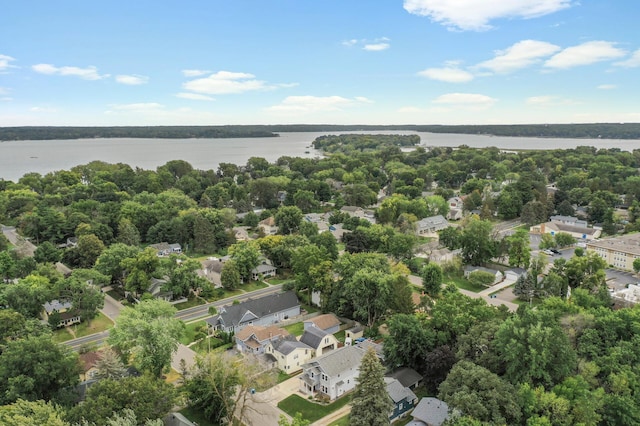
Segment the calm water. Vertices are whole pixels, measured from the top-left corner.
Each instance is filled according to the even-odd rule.
[[[377,134],[419,134],[423,145],[455,147],[464,144],[473,147],[496,147],[504,149],[542,149],[573,148],[579,146],[593,146],[599,148],[618,148],[629,151],[640,147],[640,140],[570,139],[549,139],[430,133],[405,131],[372,131],[368,132],[313,132],[281,133],[280,137],[268,138],[192,139],[131,139],[127,138],[0,142],[0,178],[16,181],[26,173],[35,172],[42,174],[59,170],[67,170],[74,166],[97,160],[113,163],[119,162],[146,169],[153,169],[171,160],[181,159],[187,161],[197,169],[217,169],[219,163],[245,164],[250,157],[262,157],[272,162],[283,156],[292,156],[312,158],[322,154],[309,147],[316,137],[326,134],[360,133]]]

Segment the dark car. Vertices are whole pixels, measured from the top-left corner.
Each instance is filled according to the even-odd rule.
[[[550,249],[550,251],[554,254],[558,255],[561,254],[560,251],[559,251],[556,249],[552,249],[554,248]]]

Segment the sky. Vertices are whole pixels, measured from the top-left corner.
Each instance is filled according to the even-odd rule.
[[[640,33],[636,22],[640,12],[640,1],[632,0],[158,0],[5,0],[0,9],[0,126],[40,126],[221,125],[248,124],[480,124],[640,122]]]

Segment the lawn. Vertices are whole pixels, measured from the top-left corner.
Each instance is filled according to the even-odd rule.
[[[310,421],[312,423],[326,416],[350,403],[351,399],[349,395],[341,397],[332,403],[326,405],[314,403],[295,394],[293,394],[278,403],[279,408],[294,418],[297,412],[301,413],[303,418]]]
[[[113,322],[101,313],[98,313],[98,316],[91,321],[91,328],[86,321],[69,327],[66,327],[53,331],[53,340],[58,343],[66,342],[75,338],[82,337],[101,332],[113,327]]]
[[[195,341],[196,329],[201,326],[205,325],[205,322],[202,320],[196,322],[187,324],[186,323],[185,332],[179,341],[183,344],[186,345]]]
[[[186,302],[183,302],[175,304],[174,306],[177,310],[181,310],[205,304],[205,302],[202,298],[191,296],[190,296]]]
[[[348,414],[344,416],[333,422],[328,425],[330,426],[349,426],[349,416]]]
[[[466,279],[462,277],[450,275],[446,275],[442,278],[444,283],[453,283],[459,288],[478,293],[486,288],[481,286],[476,286],[472,284]]]
[[[247,283],[240,286],[240,289],[249,292],[255,291],[260,289],[268,287],[269,285],[263,282],[259,281],[252,281]]]
[[[200,426],[216,426],[215,424],[206,419],[202,413],[198,410],[191,407],[187,407],[179,411],[184,416],[191,421]]]
[[[342,330],[338,332],[334,334],[334,335],[339,342],[343,343],[345,342],[345,338],[346,330]]]
[[[223,344],[222,340],[214,337],[210,337],[201,341],[190,347],[193,350],[199,354],[206,355],[210,350],[212,351]]]
[[[300,336],[303,334],[304,330],[304,322],[297,322],[284,327],[283,328],[289,332],[291,334],[295,336]]]

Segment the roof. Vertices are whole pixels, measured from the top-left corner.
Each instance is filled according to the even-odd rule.
[[[266,327],[257,325],[252,325],[244,328],[236,333],[235,337],[243,341],[249,339],[253,334],[255,337],[258,341],[263,341],[272,338],[276,336],[288,336],[289,334],[287,331],[274,325]]]
[[[384,377],[387,392],[395,404],[405,400],[412,401],[417,398],[415,394],[408,387],[404,386],[396,379],[388,377]]]
[[[265,264],[264,263],[259,265],[251,271],[253,272],[251,273],[262,273],[272,271],[277,269],[276,267],[271,265]]]
[[[500,271],[483,267],[469,265],[465,266],[464,271],[469,273],[474,272],[480,271],[490,273],[493,275],[500,273]]]
[[[312,349],[307,345],[302,342],[296,340],[294,336],[285,336],[287,337],[277,339],[272,343],[274,350],[284,355],[287,355],[297,349]]]
[[[272,227],[276,225],[275,220],[276,219],[272,216],[269,217],[259,222],[259,225],[270,226]]]
[[[158,243],[149,245],[149,247],[153,248],[159,251],[171,250],[169,249],[171,248],[170,245],[166,242],[160,242],[162,243]]]
[[[420,228],[425,228],[437,225],[448,225],[448,221],[441,215],[438,215],[430,217],[424,218],[415,223]]]
[[[318,367],[326,374],[333,377],[349,369],[358,367],[358,369],[365,352],[366,351],[354,346],[346,346],[332,351],[327,354],[321,356],[302,366],[304,369],[309,368]]]
[[[323,314],[305,321],[306,322],[310,322],[314,324],[318,329],[326,330],[341,324],[340,320],[333,314],[329,313],[330,314]]]
[[[221,308],[219,314],[205,321],[209,324],[215,326],[221,323],[228,327],[239,325],[243,317],[248,313],[253,314],[248,316],[254,316],[259,318],[295,307],[299,305],[297,297],[291,290],[286,292],[273,294],[256,299],[248,299],[236,305],[228,305]]]
[[[363,341],[356,344],[355,347],[359,348],[364,351],[365,351],[370,348],[373,348],[376,353],[376,354],[380,359],[384,359],[383,347],[383,343],[377,343],[370,339],[367,339]]]
[[[72,305],[69,301],[62,300],[62,301],[55,299],[49,302],[45,302],[44,305],[45,311],[49,314],[54,311],[56,311],[60,312],[60,311],[69,309],[73,306]]]
[[[95,366],[97,361],[101,358],[101,354],[96,351],[91,351],[89,352],[83,353],[78,356],[83,372],[87,372],[88,371]]]
[[[412,386],[424,378],[417,372],[413,368],[403,367],[396,370],[389,374],[389,377],[396,379],[404,386],[407,387]]]
[[[300,342],[301,342],[315,349],[319,346],[323,339],[330,334],[323,330],[319,328],[315,327],[310,327],[305,331],[300,338]]]
[[[448,406],[445,402],[433,397],[425,397],[418,403],[411,414],[412,417],[425,423],[430,426],[441,426],[448,418]]]
[[[634,255],[640,255],[640,233],[633,233],[610,238],[601,239],[596,241],[592,241],[588,243],[588,248],[593,248],[593,247],[616,251]]]

